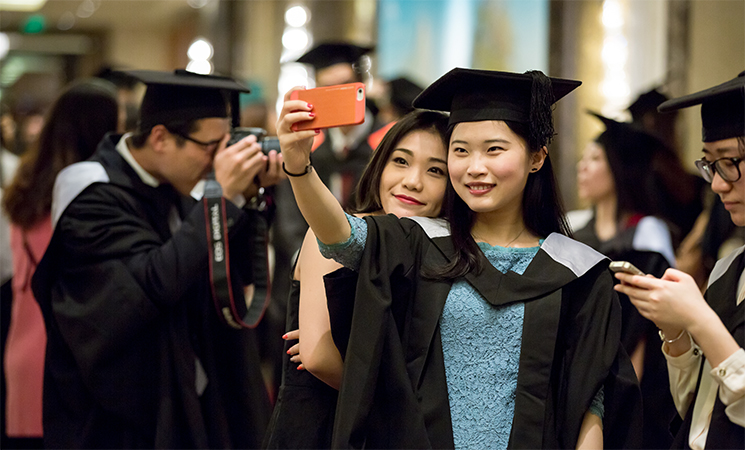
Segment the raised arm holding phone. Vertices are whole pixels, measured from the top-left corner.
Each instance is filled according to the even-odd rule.
[[[641,314],[654,322],[659,327],[668,366],[672,395],[679,413],[684,420],[672,448],[691,448],[695,450],[709,448],[743,448],[745,443],[745,317],[745,246],[718,261],[710,277],[706,293],[702,296],[691,276],[674,269],[668,269],[660,279],[649,276],[634,276],[622,273],[615,274],[622,283],[614,288],[628,295]],[[736,226],[745,226],[745,71],[734,79],[709,89],[663,103],[659,109],[663,112],[700,104],[703,127],[703,157],[695,163],[702,176],[720,197]]]

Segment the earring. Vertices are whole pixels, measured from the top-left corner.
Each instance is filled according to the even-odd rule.
[[[538,169],[537,168],[533,168],[532,170],[531,168],[531,172],[537,172]]]

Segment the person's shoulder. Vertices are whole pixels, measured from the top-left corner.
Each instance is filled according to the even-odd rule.
[[[449,223],[445,219],[437,218],[420,217],[414,216],[416,217],[409,217],[405,218],[405,223],[410,222],[414,223],[431,239],[446,237],[451,235]]]
[[[63,169],[57,176],[54,187],[51,211],[52,221],[52,225],[55,226],[63,214],[74,200],[90,186],[99,183],[108,183],[110,180],[108,173],[101,163],[94,161],[83,161],[71,165]]]
[[[718,260],[715,265],[710,275],[708,280],[707,289],[727,272],[740,255],[745,254],[745,246],[740,246],[742,247],[737,248],[731,252],[726,256]]]
[[[564,235],[557,233],[551,233],[545,240],[541,246],[541,250],[547,254],[553,261],[569,269],[578,277],[582,277],[597,265],[608,261],[607,257],[585,244]]]
[[[639,251],[644,251],[660,253],[668,262],[671,267],[675,267],[675,257],[670,230],[667,224],[663,219],[653,216],[644,216],[636,225],[632,243],[632,249]]]

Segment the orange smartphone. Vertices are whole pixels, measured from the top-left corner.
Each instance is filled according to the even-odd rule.
[[[313,105],[313,110],[315,117],[311,120],[296,123],[292,127],[292,131],[310,130],[360,124],[365,120],[365,91],[364,84],[358,82],[348,84],[293,91],[290,98],[294,100],[302,100]]]

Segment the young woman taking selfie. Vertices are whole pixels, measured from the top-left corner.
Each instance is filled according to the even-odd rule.
[[[291,125],[313,117],[310,105],[286,98],[277,127],[285,163],[300,210],[318,238],[322,253],[359,272],[351,328],[340,389],[333,439],[333,446],[383,448],[508,448],[598,448],[604,446],[630,446],[629,424],[636,420],[638,389],[630,362],[620,346],[620,310],[605,257],[568,237],[547,147],[553,135],[551,105],[581,83],[549,78],[537,71],[520,74],[455,68],[426,89],[413,104],[417,107],[449,112],[448,180],[443,219],[347,216],[311,168],[308,156],[314,131],[292,132]]]

